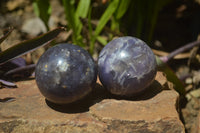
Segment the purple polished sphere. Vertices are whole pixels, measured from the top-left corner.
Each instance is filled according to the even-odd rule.
[[[40,58],[36,66],[36,68],[35,75],[37,84],[40,91],[44,96],[48,100],[55,103],[62,104],[70,103],[78,100],[82,98],[88,94],[91,90],[96,81],[97,72],[95,63],[94,61],[87,51],[78,46],[70,44],[59,44],[47,50]]]
[[[136,95],[144,91],[154,80],[157,71],[156,66],[156,60],[154,55],[152,51],[146,43],[139,39],[134,37],[121,37],[116,39],[115,39],[108,43],[103,49],[100,53],[98,61],[98,66],[99,76],[100,80],[104,87],[108,89],[112,94],[123,96],[131,96]]]

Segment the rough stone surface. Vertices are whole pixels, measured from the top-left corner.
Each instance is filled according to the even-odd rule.
[[[45,26],[45,25],[41,19],[36,17],[37,18],[32,18],[25,21],[22,27],[22,31],[30,35],[31,36],[35,37],[36,36],[42,33],[45,33],[47,30]]]
[[[191,129],[190,133],[200,133],[200,109],[197,117],[195,120],[195,122],[191,128]]]
[[[30,80],[17,82],[18,88],[14,89],[0,89],[0,133],[25,133],[29,132],[46,133],[82,132],[100,133],[103,132],[120,132],[127,133],[125,132],[158,133],[184,133],[184,128],[179,118],[179,115],[177,111],[178,98],[178,94],[173,90],[168,89],[170,85],[166,80],[162,73],[158,72],[155,81],[148,91],[136,98],[128,99],[117,98],[109,94],[100,84],[96,84],[93,92],[84,99],[72,104],[64,105],[56,105],[45,100],[43,96],[40,94],[35,82],[35,80]]]
[[[189,133],[197,133],[198,129],[197,131],[195,131],[197,127],[198,116],[200,108],[200,89],[194,89],[196,90],[192,90],[186,94],[187,102],[184,108],[183,107],[181,111],[182,113],[183,119],[186,130]]]
[[[196,131],[198,133],[200,133],[200,110],[197,118]]]

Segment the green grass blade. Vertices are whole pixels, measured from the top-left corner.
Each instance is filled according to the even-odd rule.
[[[91,20],[92,7],[89,8],[88,17],[88,24],[89,34],[90,38],[93,38],[93,32]]]
[[[119,2],[119,0],[112,0],[109,4],[109,5],[101,17],[96,28],[96,29],[94,33],[94,35],[91,40],[90,45],[90,50],[89,48],[90,54],[93,54],[94,49],[94,45],[97,37],[101,32],[106,24],[110,19],[113,14],[116,10],[118,6]]]
[[[92,0],[80,0],[76,11],[77,16],[84,18],[86,18],[88,13],[91,1]]]
[[[126,12],[127,11],[130,4],[131,0],[121,0],[119,3],[119,7],[117,9],[115,13],[116,15],[116,19],[120,19]]]
[[[73,43],[74,43],[82,47],[86,46],[84,45],[82,39],[83,41],[83,38],[81,34],[82,28],[82,24],[79,18],[80,17],[86,17],[89,9],[90,1],[91,0],[80,0],[78,6],[76,10],[75,7],[75,1],[73,0],[63,0],[63,3],[65,11],[66,18],[69,26],[73,31],[73,37],[72,35]]]
[[[98,36],[97,38],[97,42],[98,41],[104,46],[108,44],[106,43],[108,43],[106,39],[101,36]]]
[[[115,12],[113,18],[112,16],[111,25],[111,30],[118,32],[119,32],[120,28],[120,23],[121,21],[120,20],[124,15],[128,9],[130,5],[130,2],[132,1],[128,0],[121,0],[118,5],[118,7]]]
[[[37,16],[41,18],[45,24],[48,29],[48,22],[51,12],[51,6],[49,2],[49,0],[35,0],[33,4],[34,10]]]
[[[5,63],[10,60],[18,57],[25,54],[30,52],[38,48],[47,44],[54,39],[55,39],[55,37],[62,31],[66,29],[62,27],[58,28],[57,28],[42,35],[40,35],[40,36],[33,39],[22,42],[0,53],[0,65],[4,63]]]
[[[63,0],[63,3],[65,11],[66,18],[69,26],[73,31],[75,35],[76,33],[76,28],[75,13],[74,2],[71,0]]]
[[[111,17],[117,8],[119,3],[119,0],[112,0],[102,16],[101,17],[95,31],[95,36],[97,37],[100,33],[104,27]]]
[[[84,45],[82,43],[82,38],[81,33],[83,25],[82,24],[80,20],[80,17],[85,18],[86,18],[88,14],[91,1],[89,0],[80,0],[78,4],[78,6],[76,10],[75,17],[76,31],[76,37],[77,35],[80,39],[79,45],[80,44]]]
[[[116,16],[113,16],[111,20],[111,30],[114,31],[119,32],[120,28],[120,19],[117,19]]]

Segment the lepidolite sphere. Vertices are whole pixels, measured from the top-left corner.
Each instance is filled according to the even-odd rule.
[[[35,77],[36,75],[36,80],[38,87],[40,91],[44,96],[48,100],[55,103],[62,104],[70,103],[78,100],[82,98],[88,94],[92,89],[92,87],[96,81],[97,72],[95,63],[94,61],[87,51],[76,45],[68,44],[59,44],[47,50],[40,58],[36,66]]]
[[[134,37],[122,37],[115,39],[110,42],[104,47],[100,53],[98,61],[98,65],[99,77],[102,84],[113,94],[123,96],[131,96],[136,95],[144,91],[154,80],[157,71],[156,68],[156,62],[155,57],[152,51],[148,45],[146,43],[139,39]]]

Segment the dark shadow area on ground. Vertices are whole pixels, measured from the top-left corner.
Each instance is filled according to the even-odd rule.
[[[110,97],[110,95],[108,91],[103,87],[100,84],[96,83],[94,88],[93,91],[83,98],[75,102],[67,104],[56,104],[51,102],[46,99],[46,102],[49,107],[57,111],[65,113],[78,113],[85,112],[89,111],[89,108],[96,103],[97,103],[103,100],[104,99],[106,99]]]
[[[94,88],[92,92],[82,99],[78,101],[72,103],[66,104],[56,104],[46,100],[46,104],[51,108],[57,111],[64,113],[80,113],[89,111],[89,108],[93,105],[100,102],[105,99],[109,99],[124,100],[134,101],[147,100],[152,98],[162,91],[164,88],[159,82],[155,80],[147,89],[146,91],[137,96],[133,96],[128,98],[126,97],[121,97],[110,94],[103,86],[97,83],[96,83]]]

